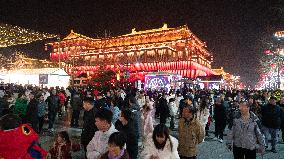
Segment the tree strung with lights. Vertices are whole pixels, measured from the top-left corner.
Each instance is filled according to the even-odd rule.
[[[100,91],[106,91],[110,89],[114,84],[114,82],[116,82],[115,76],[116,74],[115,72],[109,69],[106,69],[105,65],[103,63],[107,61],[108,60],[104,60],[99,66],[98,70],[95,73],[95,77],[94,75],[93,80],[95,83],[95,88]]]
[[[0,23],[0,48],[5,47],[22,44],[25,44],[40,40],[51,39],[49,38],[54,38],[58,37],[57,35],[45,33],[42,33],[16,26],[14,26],[7,24]]]
[[[264,89],[265,88],[270,89],[274,89],[282,87],[281,84],[281,80],[284,75],[284,62],[283,64],[284,58],[284,49],[283,45],[284,31],[282,35],[280,32],[276,32],[275,35],[276,38],[272,39],[271,41],[267,43],[267,48],[264,52],[264,56],[261,58],[259,72],[260,78],[256,87]]]

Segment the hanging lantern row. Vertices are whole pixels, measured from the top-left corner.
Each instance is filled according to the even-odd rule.
[[[184,50],[183,49],[179,49],[179,45],[181,45],[180,43],[174,44],[176,45],[171,45],[170,41],[165,43],[147,44],[123,47],[119,47],[107,48],[91,50],[84,50],[84,48],[80,47],[78,49],[74,49],[71,51],[69,51],[73,49],[70,49],[63,47],[58,49],[53,49],[54,52],[50,54],[52,54],[52,60],[56,60],[56,57],[57,59],[59,55],[57,54],[61,54],[60,58],[62,59],[63,57],[66,58],[71,56],[72,55],[87,55],[98,54],[102,55],[112,53],[110,54],[116,53],[120,53],[127,52],[131,53],[131,52],[140,54],[139,50],[140,51],[144,51],[147,50],[152,49],[154,54],[155,54],[155,49],[170,49],[174,51],[180,50]],[[191,45],[189,51],[206,56],[209,55],[207,51],[197,46]]]
[[[119,64],[113,65],[108,65],[104,66],[105,71],[106,70],[111,70],[117,72],[117,70],[125,71],[129,71],[131,73],[141,72],[145,71],[146,72],[157,71],[170,72],[179,74],[183,76],[188,77],[194,78],[198,76],[204,76],[214,74],[214,72],[208,68],[198,64],[196,62],[184,61],[180,61],[178,62],[165,62],[147,63],[143,63],[131,64],[127,66]],[[93,71],[94,72],[98,70],[100,66],[79,66],[74,69],[75,70],[79,72]],[[69,72],[72,72],[72,69],[69,69]]]
[[[280,39],[280,38],[284,38],[284,31],[279,31],[275,33],[274,36]]]

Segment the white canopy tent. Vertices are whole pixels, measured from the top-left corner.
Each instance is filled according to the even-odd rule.
[[[70,77],[63,69],[57,68],[43,68],[39,69],[23,69],[13,70],[1,72],[1,73],[0,77],[3,78],[3,82],[6,83],[13,83],[25,85],[26,84],[37,85],[37,86],[41,85],[39,78],[40,75],[43,75],[48,78],[44,80],[48,84],[43,84],[43,86],[52,87],[57,87],[55,86],[64,87],[66,88],[68,85],[69,87]]]

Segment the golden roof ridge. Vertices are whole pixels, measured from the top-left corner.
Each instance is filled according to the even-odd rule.
[[[149,29],[147,30],[136,31],[136,28],[133,28],[131,33],[123,35],[122,35],[119,37],[132,36],[144,34],[148,34],[158,32],[167,31],[174,30],[178,30],[184,28],[188,29],[187,25],[180,26],[175,28],[169,28],[167,24],[165,22],[164,25],[160,28]]]
[[[74,32],[74,31],[72,28],[70,32],[63,40],[70,40],[80,38],[91,40],[96,40],[94,41],[98,40],[102,40],[101,39],[97,39],[91,38],[81,34]]]

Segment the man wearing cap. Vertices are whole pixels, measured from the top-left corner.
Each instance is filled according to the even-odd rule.
[[[197,147],[203,140],[205,135],[204,129],[199,121],[195,118],[194,113],[194,108],[189,106],[185,106],[187,107],[184,107],[182,113],[182,117],[179,121],[179,125],[178,129],[179,135],[179,149],[178,147],[179,154],[181,159],[188,159],[188,158],[192,159],[196,159],[197,157],[198,152]]]
[[[184,107],[189,106],[193,106],[193,99],[189,96],[185,95],[187,96],[184,96],[184,99],[180,100],[179,107],[180,117],[182,117],[182,112]]]
[[[273,96],[271,96],[269,100],[269,103],[263,107],[262,107],[261,111],[262,117],[262,126],[263,124],[262,130],[265,136],[266,143],[267,145],[266,147],[268,147],[268,136],[270,135],[271,137],[271,150],[273,153],[277,153],[276,148],[277,138],[278,132],[280,128],[281,120],[282,113],[280,108],[276,103],[277,98]]]

